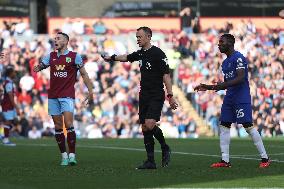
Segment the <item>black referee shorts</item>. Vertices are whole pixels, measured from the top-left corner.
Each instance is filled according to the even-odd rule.
[[[150,95],[141,95],[140,93],[139,98],[139,120],[140,124],[144,124],[145,123],[145,119],[153,119],[157,121],[157,122],[160,121],[161,113],[165,99],[165,95],[164,94]]]

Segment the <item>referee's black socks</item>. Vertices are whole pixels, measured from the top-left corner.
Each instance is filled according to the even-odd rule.
[[[164,138],[162,130],[156,125],[155,126],[152,131],[154,136],[159,142],[161,146],[162,150],[167,150],[167,147],[169,146],[166,145],[165,138]]]
[[[154,162],[154,143],[153,132],[151,131],[143,131],[144,139],[145,148],[147,153],[147,157],[149,161]]]

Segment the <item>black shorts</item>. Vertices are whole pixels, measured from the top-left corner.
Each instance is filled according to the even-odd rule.
[[[140,94],[139,97],[139,122],[140,124],[144,124],[145,123],[145,119],[153,119],[157,121],[157,122],[160,121],[161,112],[162,110],[165,99],[165,97],[164,92],[163,94],[151,95],[144,95]]]

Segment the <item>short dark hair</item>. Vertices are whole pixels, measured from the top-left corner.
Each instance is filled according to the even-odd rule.
[[[5,77],[9,77],[10,75],[14,70],[15,69],[11,66],[8,66],[5,71]]]
[[[235,37],[231,34],[227,33],[224,34],[220,37],[225,37],[228,41],[234,45],[235,41]]]
[[[139,27],[137,30],[137,31],[142,30],[147,34],[151,36],[152,38],[152,31],[149,27],[143,26],[144,27]]]
[[[69,37],[66,33],[60,32],[56,33],[62,35],[68,40],[66,41],[69,41]]]

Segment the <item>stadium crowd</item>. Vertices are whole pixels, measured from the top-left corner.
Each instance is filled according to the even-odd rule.
[[[187,97],[192,103],[201,116],[207,121],[216,136],[218,133],[218,120],[220,113],[222,102],[221,98],[225,95],[224,91],[214,92],[204,92],[195,93],[192,88],[201,82],[210,84],[215,82],[222,81],[221,64],[224,57],[219,53],[218,46],[218,34],[223,33],[232,33],[236,38],[236,42],[235,46],[237,50],[244,54],[248,61],[251,93],[252,97],[253,115],[254,122],[262,136],[268,137],[277,136],[282,136],[284,132],[284,104],[283,97],[284,83],[283,79],[284,55],[284,32],[276,28],[275,29],[269,28],[261,30],[257,29],[252,22],[243,20],[240,25],[234,25],[228,22],[225,27],[218,30],[214,28],[205,31],[200,35],[194,35],[188,36],[183,33],[176,38],[170,39],[174,42],[176,50],[181,53],[182,59],[181,63],[178,68],[179,85],[187,95]],[[246,131],[241,127],[235,125],[231,131],[231,136],[238,136],[242,137],[247,135]]]
[[[218,30],[214,28],[196,35],[186,31],[167,34],[165,41],[170,49],[174,49],[174,54],[168,54],[169,61],[173,61],[172,56],[179,57],[179,64],[176,70],[178,74],[178,83],[196,109],[211,127],[216,135],[218,131],[218,118],[224,91],[208,93],[195,93],[192,88],[201,82],[212,81],[218,82],[222,77],[219,70],[223,58],[218,51],[217,45],[219,33],[229,32],[237,36],[236,48],[246,55],[249,62],[251,89],[253,99],[254,117],[255,122],[263,136],[283,135],[284,131],[283,90],[284,86],[283,79],[283,73],[284,51],[283,47],[284,37],[280,31],[268,32],[256,30],[252,22],[244,22],[239,26],[227,25],[224,29]],[[76,101],[75,120],[74,124],[78,137],[97,138],[107,137],[116,138],[143,137],[138,122],[138,103],[139,81],[140,77],[138,64],[122,63],[105,63],[99,54],[119,54],[128,53],[129,44],[114,39],[115,36],[111,35],[101,22],[94,24],[92,32],[99,35],[79,35],[86,33],[82,24],[72,25],[68,19],[61,29],[70,35],[69,49],[78,52],[83,58],[86,69],[94,85],[94,107],[86,108],[83,101],[87,88],[84,87],[82,79],[78,76],[78,81],[75,86],[77,96]],[[0,69],[2,78],[6,66],[13,66],[17,72],[17,78],[16,82],[18,102],[21,108],[21,113],[17,126],[13,128],[11,136],[37,138],[48,136],[53,136],[54,132],[52,119],[47,115],[47,96],[49,73],[48,68],[40,73],[34,73],[31,68],[40,61],[42,57],[53,49],[52,36],[36,36],[32,38],[17,38],[9,27],[0,28],[1,48],[7,55],[5,61],[1,62]],[[160,125],[167,137],[199,137],[195,121],[180,108],[173,114],[170,110],[167,103],[164,104]],[[245,136],[245,131],[237,126],[231,131],[232,136]],[[26,27],[23,32],[30,29]]]
[[[87,88],[84,87],[82,78],[78,76],[78,81],[75,86],[76,94],[75,106],[74,125],[78,137],[97,138],[107,137],[112,138],[119,138],[142,137],[142,133],[138,123],[138,103],[139,83],[140,77],[138,64],[122,63],[116,63],[112,64],[104,62],[101,57],[100,54],[126,53],[127,45],[113,39],[111,34],[103,34],[98,37],[92,36],[87,39],[72,31],[70,34],[69,49],[78,52],[82,57],[84,61],[86,69],[94,85],[94,106],[89,108],[86,107],[83,102]],[[1,62],[1,67],[2,79],[5,68],[12,65],[17,72],[17,80],[16,78],[18,104],[21,109],[21,114],[17,126],[12,129],[11,136],[20,137],[38,138],[48,136],[53,136],[54,132],[54,126],[51,118],[47,113],[47,91],[49,87],[49,70],[47,69],[37,74],[32,71],[33,66],[39,62],[44,55],[52,51],[53,47],[51,36],[36,36],[31,39],[26,38],[22,39],[18,38],[10,31],[3,41],[2,45],[3,51],[6,55],[5,60]],[[180,109],[173,115],[166,102],[160,124],[164,131],[165,136],[177,138],[180,137],[197,137],[196,130],[196,125],[194,121]],[[0,32],[3,35],[3,30],[8,31],[4,27]]]

